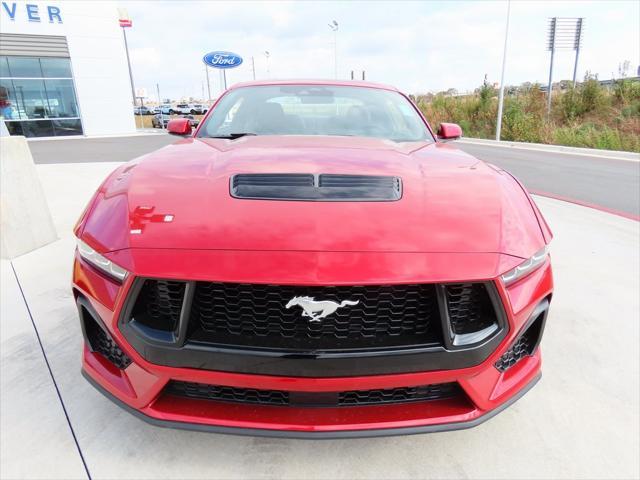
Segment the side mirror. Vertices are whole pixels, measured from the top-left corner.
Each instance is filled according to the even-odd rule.
[[[187,135],[191,135],[192,129],[189,119],[185,118],[177,118],[169,121],[167,126],[167,130],[169,134],[184,136]]]
[[[438,131],[437,135],[439,139],[448,140],[457,139],[462,137],[462,131],[461,127],[457,124],[451,123],[441,123]]]

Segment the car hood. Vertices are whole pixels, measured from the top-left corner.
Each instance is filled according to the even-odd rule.
[[[365,252],[493,252],[528,258],[545,243],[528,196],[511,176],[447,144],[418,142],[397,143],[380,139],[348,137],[254,136],[234,140],[189,138],[125,164],[114,172],[101,187],[82,226],[82,236],[104,252],[128,248],[154,248],[214,250]],[[403,183],[402,199],[390,202],[314,202],[235,199],[230,194],[230,177],[238,173],[326,173],[399,176]]]

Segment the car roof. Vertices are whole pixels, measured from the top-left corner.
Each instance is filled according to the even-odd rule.
[[[241,88],[251,86],[266,86],[289,85],[313,85],[336,86],[348,86],[372,88],[396,91],[400,91],[395,87],[388,85],[364,81],[348,80],[336,80],[304,79],[285,79],[283,80],[259,80],[236,83],[229,88],[232,89]]]

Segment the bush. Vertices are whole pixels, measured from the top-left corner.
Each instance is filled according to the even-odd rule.
[[[566,90],[554,92],[552,99],[552,116],[548,119],[546,113],[546,95],[537,84],[511,90],[514,94],[505,96],[502,136],[504,140],[555,144],[584,147],[635,151],[640,151],[640,82],[624,79],[616,81],[611,91],[602,87],[596,78],[587,73],[584,82]],[[436,129],[441,122],[454,122],[460,125],[465,136],[479,138],[494,138],[496,127],[497,103],[494,89],[485,82],[474,95],[453,97],[439,94],[429,99],[422,97],[418,106]]]
[[[600,112],[607,104],[607,97],[603,88],[599,83],[596,77],[592,76],[587,72],[584,82],[580,86],[576,87],[579,93],[579,100],[582,111],[582,113],[595,112]]]
[[[590,123],[559,128],[555,132],[553,143],[561,145],[580,147],[613,150],[623,150],[640,152],[640,139],[636,136],[622,135],[620,131],[604,126],[598,126]]]
[[[616,100],[621,103],[626,104],[640,100],[640,81],[637,81],[623,78],[616,81],[613,89]]]

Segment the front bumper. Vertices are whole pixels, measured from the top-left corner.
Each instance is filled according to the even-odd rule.
[[[109,398],[146,421],[156,425],[239,434],[280,436],[302,438],[334,438],[409,434],[470,428],[489,419],[514,402],[530,389],[540,378],[541,358],[539,349],[521,359],[504,372],[494,365],[518,338],[541,302],[547,301],[551,294],[553,282],[549,263],[511,287],[500,291],[509,322],[509,331],[492,353],[479,364],[464,368],[359,376],[303,377],[238,373],[159,365],[145,360],[127,341],[117,327],[118,314],[123,303],[121,288],[112,285],[90,267],[77,258],[74,269],[74,290],[77,299],[82,299],[132,361],[122,370],[85,344],[83,355],[83,375]],[[385,389],[456,382],[464,394],[455,398],[422,402],[346,407],[304,407],[243,404],[166,395],[165,388],[171,380],[245,388],[299,392],[335,392],[345,390]]]

